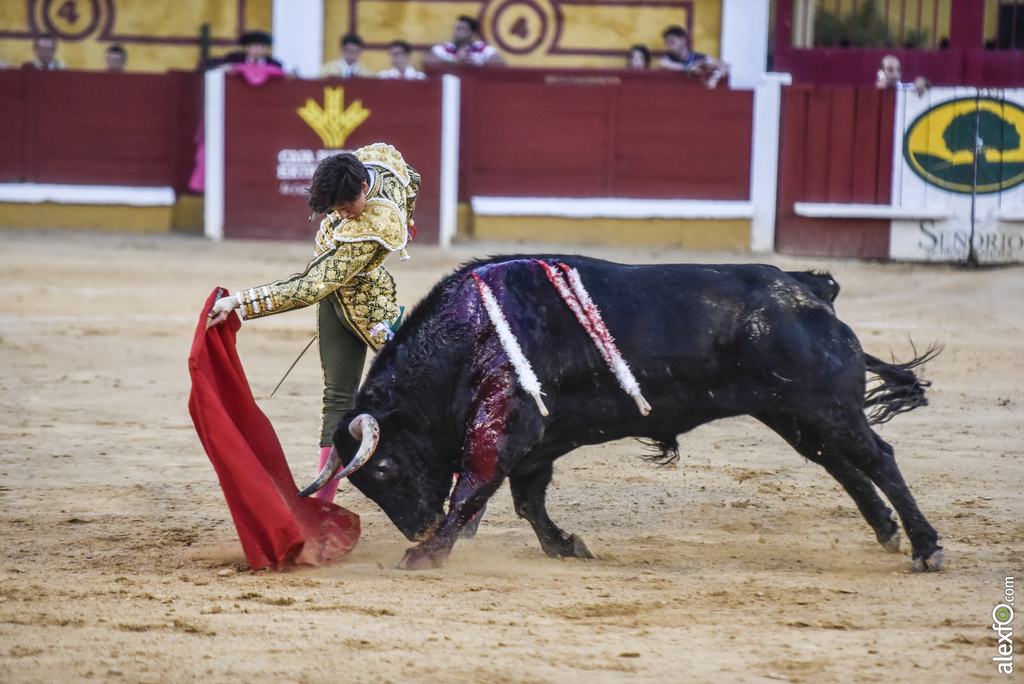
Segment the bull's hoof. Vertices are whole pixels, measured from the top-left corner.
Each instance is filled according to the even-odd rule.
[[[901,544],[901,536],[899,524],[899,519],[896,513],[890,509],[889,512],[889,519],[892,524],[889,532],[876,529],[876,537],[881,546],[891,552],[898,552]]]
[[[878,535],[878,540],[882,547],[891,552],[897,552],[900,550],[901,542],[901,534],[898,528],[887,538],[883,539],[881,535]]]
[[[396,567],[403,570],[423,570],[439,568],[444,566],[446,557],[436,557],[416,546],[408,549],[402,559]]]
[[[939,572],[944,561],[944,550],[939,548],[926,559],[918,558],[914,559],[912,568],[913,572]]]
[[[596,557],[594,553],[589,549],[581,537],[575,534],[571,534],[568,541],[571,543],[572,557],[578,558],[595,559]]]
[[[562,531],[560,537],[547,543],[542,543],[542,548],[549,557],[556,558],[576,558],[593,559],[597,557],[590,550],[582,539],[582,538],[575,534],[568,534]]]

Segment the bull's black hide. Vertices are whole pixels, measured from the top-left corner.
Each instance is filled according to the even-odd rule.
[[[549,556],[593,556],[580,538],[561,530],[548,516],[544,499],[555,459],[578,447],[633,436],[655,443],[668,456],[677,448],[677,436],[712,420],[749,414],[779,434],[803,456],[823,466],[848,492],[884,547],[897,549],[900,529],[875,487],[893,504],[911,542],[916,570],[938,570],[944,557],[937,534],[920,511],[896,465],[892,448],[871,429],[864,405],[872,407],[875,422],[925,403],[923,386],[911,370],[930,354],[903,365],[888,364],[864,353],[853,331],[836,318],[832,303],[840,288],[828,274],[788,273],[767,265],[624,265],[576,256],[517,256],[470,263],[439,282],[377,356],[349,414],[336,430],[333,472],[352,459],[358,445],[346,428],[358,414],[371,414],[380,428],[380,442],[367,464],[350,475],[353,485],[377,503],[409,539],[421,542],[407,552],[400,567],[419,568],[442,566],[459,534],[507,476],[517,512],[531,524]],[[576,270],[652,409],[646,417],[621,386],[589,335],[545,274],[541,260],[557,271],[560,263]],[[543,389],[547,417],[524,390],[481,299],[481,283],[488,285]],[[866,396],[866,373],[876,374],[882,383]],[[452,492],[453,473],[461,474]]]

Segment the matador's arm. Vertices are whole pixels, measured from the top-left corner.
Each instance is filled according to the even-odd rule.
[[[365,272],[381,245],[372,241],[345,243],[316,257],[303,272],[269,284],[242,291],[236,294],[241,303],[241,312],[243,319],[261,317],[311,305],[338,289],[354,276]]]

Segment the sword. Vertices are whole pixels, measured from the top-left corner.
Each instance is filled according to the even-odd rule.
[[[314,336],[301,352],[285,373],[281,380],[274,389],[269,396],[272,397],[277,390],[283,383],[287,376],[316,339],[316,334]]]

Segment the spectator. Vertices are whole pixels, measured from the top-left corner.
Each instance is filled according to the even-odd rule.
[[[424,73],[417,71],[410,63],[411,48],[407,41],[395,40],[388,44],[387,49],[392,68],[378,73],[378,78],[391,79],[417,80],[426,78]]]
[[[339,59],[323,64],[318,77],[324,78],[329,77],[339,77],[345,79],[356,77],[372,77],[373,73],[358,60],[364,49],[364,41],[358,34],[349,32],[340,38]]]
[[[199,68],[206,70],[219,67],[232,75],[239,76],[252,86],[259,86],[274,78],[289,78],[294,77],[285,72],[281,63],[269,56],[272,40],[268,33],[258,30],[252,30],[242,34],[239,41],[244,50],[230,53],[222,58],[214,58],[201,63]],[[203,193],[205,188],[205,121],[201,121],[194,138],[196,146],[194,168],[187,185],[192,192]]]
[[[275,66],[283,70],[283,64],[271,56],[272,39],[269,33],[259,30],[252,30],[243,33],[240,39],[240,44],[243,48],[242,60],[234,59],[228,61],[256,65]]]
[[[680,26],[674,25],[669,27],[662,33],[666,51],[659,61],[659,67],[664,69],[673,70],[700,77],[708,88],[714,88],[729,73],[727,64],[705,54],[693,51],[689,43],[687,31]]]
[[[627,53],[626,68],[633,70],[646,70],[650,68],[651,57],[651,53],[648,47],[642,44],[638,44],[631,47]]]
[[[202,63],[200,68],[204,70],[219,66],[230,71],[232,66],[244,64],[263,67],[275,67],[284,73],[283,64],[279,61],[270,56],[271,52],[272,39],[269,33],[261,30],[251,30],[243,33],[238,41],[243,50],[233,51],[219,58],[212,58]]]
[[[23,66],[32,67],[43,70],[62,70],[67,69],[67,65],[54,57],[58,46],[58,41],[56,37],[50,34],[38,34],[33,41],[33,50],[35,57],[32,61],[25,62]]]
[[[902,67],[899,59],[893,55],[886,55],[881,59],[876,77],[876,88],[881,89],[913,90],[921,97],[931,85],[930,80],[919,76],[911,83],[902,83]]]
[[[111,44],[105,51],[105,62],[107,71],[123,72],[126,67],[127,54],[125,48],[118,44]]]
[[[496,66],[505,65],[506,61],[495,48],[484,41],[479,36],[479,27],[477,21],[469,16],[464,15],[457,18],[453,32],[452,42],[442,43],[434,46],[431,51],[424,57],[423,64],[449,64],[480,67],[492,65]]]
[[[270,56],[272,41],[270,34],[260,30],[244,32],[239,41],[244,51],[240,53],[229,53],[221,67],[231,73],[241,76],[251,85],[258,86],[263,84],[272,78],[283,78],[288,76],[280,62]]]

